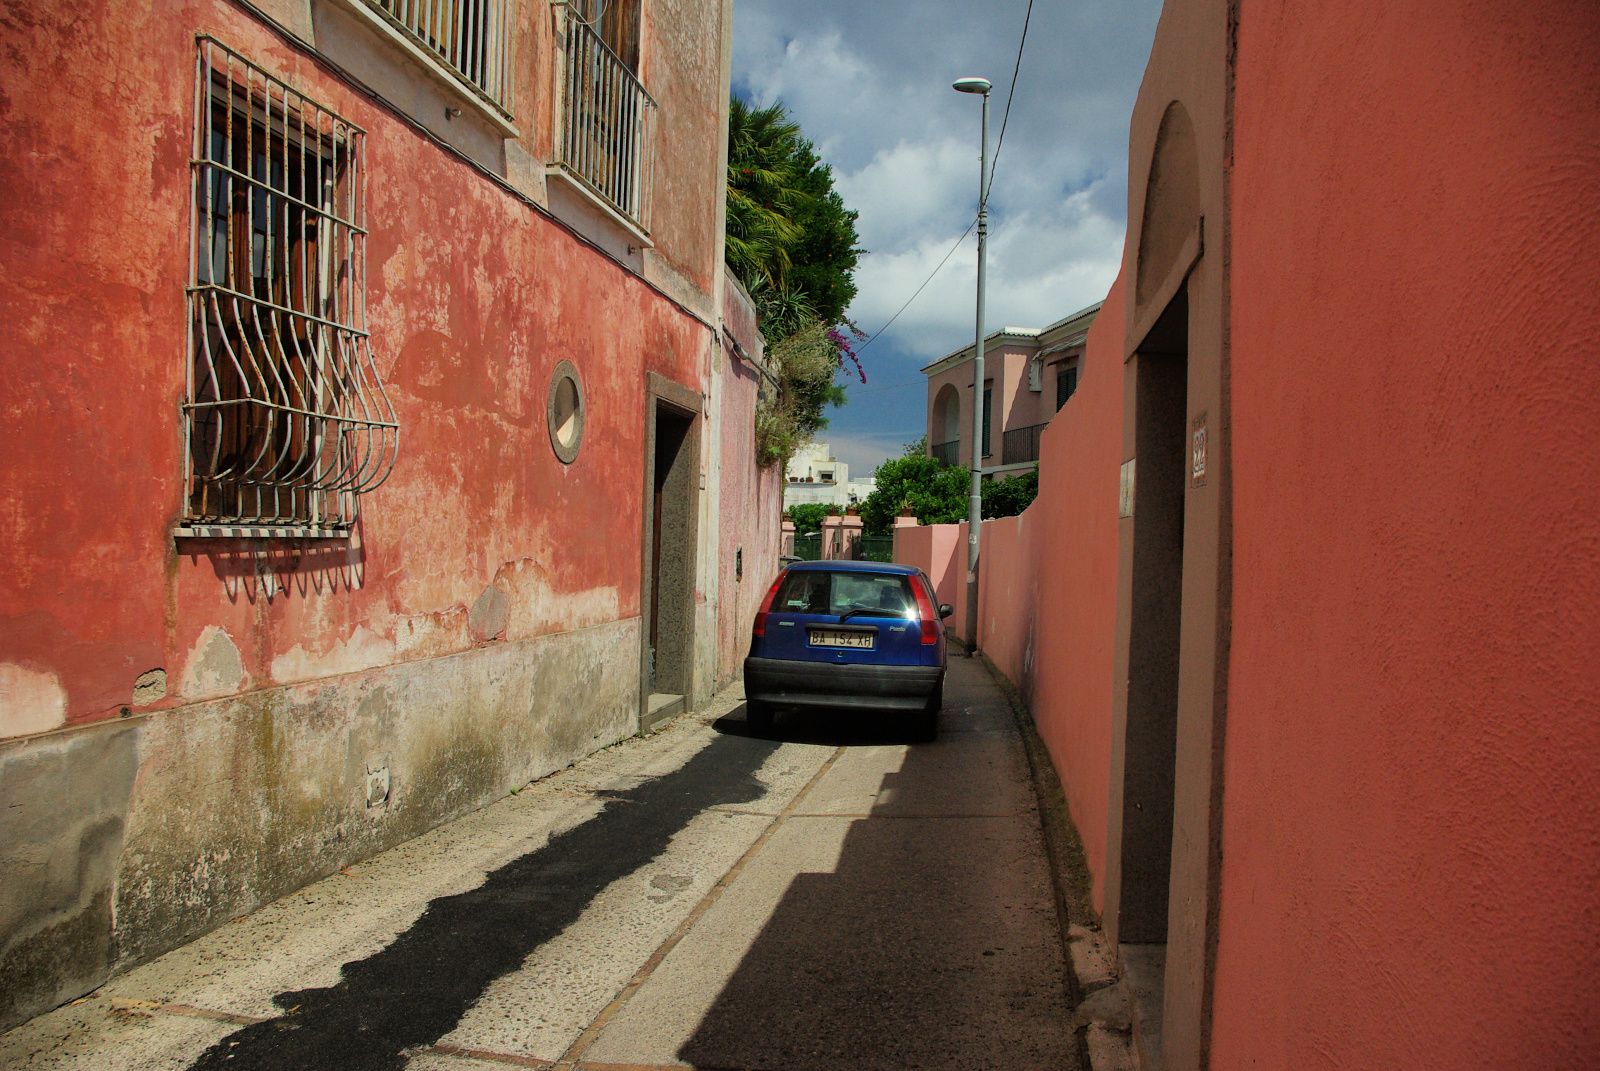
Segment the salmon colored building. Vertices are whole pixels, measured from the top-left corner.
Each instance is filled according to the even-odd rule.
[[[763,357],[749,302],[724,274],[722,241],[731,14],[729,0],[640,0],[552,5],[541,0],[181,0],[152,4],[15,0],[0,18],[4,95],[0,118],[0,308],[6,390],[0,452],[0,979],[0,1028],[95,987],[109,975],[705,700],[736,673],[755,603],[776,565],[781,475],[754,464],[753,421]]]
[[[985,525],[979,645],[1024,694],[1057,766],[1092,874],[1094,905],[1136,995],[1134,1031],[1145,1068],[1576,1068],[1600,1065],[1600,1021],[1589,985],[1600,964],[1600,406],[1600,260],[1600,17],[1584,0],[1396,5],[1171,0],[1163,13],[1130,127],[1129,225],[1122,270],[1089,334],[1077,390],[1043,435],[1039,498],[1024,515]]]
[[[920,370],[927,376],[927,452],[947,464],[981,468],[997,479],[1034,469],[1040,455],[1040,438],[1055,413],[1061,409],[1076,390],[1086,335],[1100,308],[1097,302],[1041,329],[1004,327],[985,337],[984,425],[975,462],[973,448],[974,344],[943,356]]]

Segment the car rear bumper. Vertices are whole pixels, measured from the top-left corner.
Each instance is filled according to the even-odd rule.
[[[744,668],[744,684],[747,698],[783,705],[919,710],[924,707],[946,672],[938,666],[846,665],[746,657]]]

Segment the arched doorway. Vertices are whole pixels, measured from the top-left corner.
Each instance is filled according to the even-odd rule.
[[[931,455],[951,465],[958,464],[960,459],[961,419],[960,393],[954,384],[946,383],[938,392],[935,398],[930,426],[931,433],[929,447]]]
[[[1130,176],[1130,229],[1124,275],[1131,289],[1125,337],[1123,472],[1131,506],[1120,521],[1119,600],[1104,920],[1135,995],[1135,1038],[1151,1062],[1186,1071],[1205,1067],[1220,874],[1222,735],[1225,714],[1229,553],[1225,306],[1225,203],[1222,183],[1225,80],[1209,86],[1146,84],[1135,112],[1129,161],[1145,161],[1144,173]],[[1195,11],[1188,31],[1208,38],[1224,22],[1214,11]],[[1218,48],[1215,74],[1225,74],[1225,54]],[[1169,69],[1193,69],[1192,59]]]

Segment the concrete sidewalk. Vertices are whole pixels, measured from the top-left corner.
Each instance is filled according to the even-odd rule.
[[[765,738],[749,734],[738,689],[660,733],[615,746],[485,809],[268,906],[1,1037],[0,1068],[305,1068],[483,1070],[494,1068],[1075,1068],[1078,1056],[1063,948],[1025,752],[1008,704],[978,662],[953,658],[939,740],[911,745],[908,726],[855,714],[785,714]]]

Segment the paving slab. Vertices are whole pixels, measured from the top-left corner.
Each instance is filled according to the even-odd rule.
[[[214,1044],[237,1028],[236,1024],[209,1018],[163,1013],[97,994],[40,1017],[0,1037],[0,1068],[33,1071],[174,1071],[188,1067],[195,1054]]]

